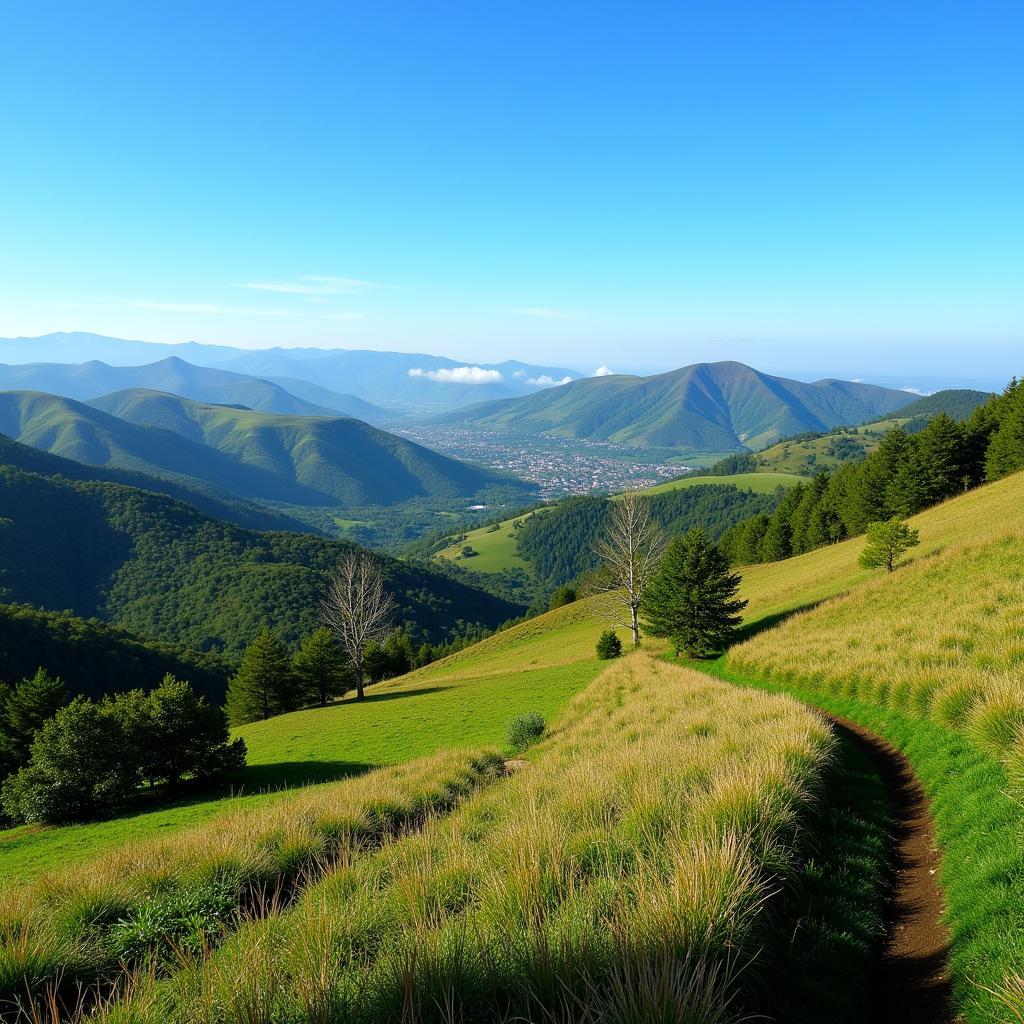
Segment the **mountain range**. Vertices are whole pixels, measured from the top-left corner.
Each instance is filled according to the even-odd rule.
[[[40,337],[0,339],[0,364],[52,363],[79,364],[99,361],[111,367],[135,367],[172,358],[193,366],[217,369],[274,384],[314,405],[372,420],[376,417],[358,409],[337,406],[339,398],[356,398],[399,412],[438,412],[479,401],[526,395],[582,374],[571,369],[530,364],[512,360],[494,364],[459,361],[435,355],[336,349],[298,348],[255,350],[195,343],[167,344],[118,339],[82,332],[48,334]],[[125,379],[106,391],[129,387],[147,387],[183,393],[165,380]],[[27,381],[1,385],[67,393],[47,383]],[[211,395],[193,391],[183,396],[201,400],[215,400]],[[299,410],[260,406],[268,411],[286,412]],[[82,399],[94,395],[68,394]],[[256,407],[243,399],[240,403]]]
[[[138,366],[113,366],[95,359],[79,364],[39,363],[0,366],[0,390],[27,390],[44,392],[84,401],[129,388],[141,388],[167,392],[200,402],[241,405],[257,411],[294,415],[333,416],[340,414],[373,422],[387,416],[383,410],[352,395],[339,394],[303,381],[290,382],[292,386],[228,371],[192,365],[175,355],[156,362]]]
[[[511,479],[440,454],[352,418],[287,416],[189,401],[178,396],[132,388],[86,403],[42,393],[18,391],[0,393],[0,432],[31,447],[95,466],[111,467],[169,479],[209,493],[210,489],[240,498],[310,506],[341,505],[387,505],[422,497],[453,500],[471,497],[493,486],[528,488]]]
[[[484,403],[444,415],[434,421],[494,431],[510,431],[602,440],[632,445],[670,447],[692,452],[722,452],[758,449],[785,436],[810,431],[825,431],[838,426],[859,424],[896,411],[916,400],[915,394],[857,382],[824,380],[808,383],[772,376],[735,361],[697,364],[650,377],[617,375],[584,379],[526,397]]]

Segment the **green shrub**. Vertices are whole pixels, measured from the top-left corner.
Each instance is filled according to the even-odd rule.
[[[607,660],[619,657],[622,652],[622,644],[616,633],[612,630],[606,630],[601,635],[596,645],[596,652],[599,659]]]
[[[510,721],[507,737],[508,746],[515,751],[522,751],[534,743],[544,733],[546,726],[545,719],[539,713],[531,712],[518,715]]]

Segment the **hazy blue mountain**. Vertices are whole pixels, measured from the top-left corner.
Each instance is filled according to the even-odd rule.
[[[221,404],[243,405],[253,410],[296,415],[349,415],[368,420],[381,419],[384,411],[354,396],[338,394],[324,388],[296,380],[297,391],[282,384],[220,369],[196,366],[173,355],[156,362],[138,366],[115,366],[96,360],[79,363],[37,363],[0,365],[0,390],[33,390],[63,396],[83,401],[128,388],[143,388],[171,393],[193,400]],[[316,399],[306,397],[315,392]]]
[[[200,366],[223,369],[249,377],[274,378],[279,385],[310,402],[333,410],[349,412],[328,401],[322,392],[297,392],[281,380],[303,381],[329,391],[352,396],[402,412],[437,412],[485,400],[532,394],[566,378],[580,378],[580,372],[566,368],[535,365],[512,360],[496,364],[454,360],[433,355],[318,348],[276,348],[257,350],[191,343],[172,345],[110,338],[86,333],[57,333],[34,338],[0,339],[0,363],[81,363],[99,360],[112,366],[137,366],[172,357]],[[151,386],[174,391],[162,385],[129,382],[123,386]],[[372,419],[366,411],[351,410],[350,414]]]
[[[539,433],[710,452],[757,449],[791,434],[862,423],[915,402],[914,394],[855,382],[828,380],[806,383],[767,375],[735,361],[693,365],[648,378],[619,375],[585,379],[525,397],[488,403],[450,413],[439,420],[488,430]]]
[[[171,478],[193,486],[197,482],[246,499],[278,501],[301,505],[388,505],[415,498],[463,499],[498,485],[528,488],[506,477],[445,456],[351,418],[285,416],[193,402],[177,396],[145,390],[127,390],[87,403],[33,392],[0,392],[0,432],[31,446],[81,462]]]

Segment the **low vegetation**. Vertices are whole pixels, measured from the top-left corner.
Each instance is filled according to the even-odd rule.
[[[785,959],[790,942],[783,893],[797,885],[804,869],[803,832],[836,751],[826,724],[790,700],[745,692],[639,655],[618,662],[580,696],[555,731],[511,777],[478,793],[447,818],[325,876],[287,912],[244,926],[212,952],[158,984],[136,983],[126,1006],[112,1008],[109,1019],[134,1021],[295,1020],[341,1021],[554,1019],[571,1022],[598,1019],[723,1021],[772,1006],[771,966]]]

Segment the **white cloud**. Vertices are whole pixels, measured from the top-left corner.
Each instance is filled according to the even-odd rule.
[[[565,376],[560,380],[556,380],[549,375],[541,375],[535,378],[531,378],[526,381],[527,384],[533,385],[544,388],[563,385],[572,382],[573,378],[569,376]]]
[[[452,368],[442,368],[434,370],[428,370],[420,368],[413,368],[408,370],[408,376],[415,378],[425,378],[437,382],[467,384],[471,385],[500,382],[503,378],[502,374],[499,370],[487,369],[476,366],[461,366]]]
[[[126,304],[132,308],[159,311],[217,315],[264,316],[279,317],[287,317],[295,315],[287,310],[247,307],[239,307],[205,303],[184,303],[147,300],[127,300]]]
[[[594,376],[599,377],[614,375],[614,371],[604,364],[596,369]]]
[[[384,288],[389,286],[359,279],[321,275],[306,275],[296,281],[276,282],[254,282],[244,283],[237,286],[246,289],[310,297],[356,293],[370,289]]]
[[[524,316],[547,319],[578,321],[587,319],[586,314],[580,312],[566,311],[541,307],[513,307],[512,312]]]
[[[526,376],[526,372],[522,370],[515,370],[512,375],[514,379],[520,379]]]
[[[916,387],[908,386],[899,389],[908,393],[924,397],[932,393]]]

